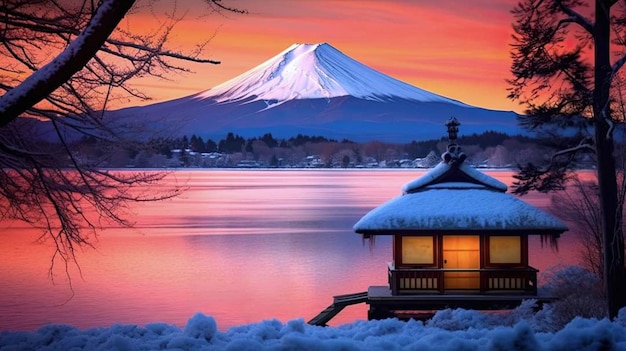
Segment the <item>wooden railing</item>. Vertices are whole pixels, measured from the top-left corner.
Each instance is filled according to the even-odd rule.
[[[459,273],[466,273],[462,278],[468,285],[461,290],[480,292],[502,292],[506,293],[515,292],[536,295],[537,291],[537,270],[531,267],[523,268],[497,268],[475,269],[396,269],[390,262],[388,270],[389,285],[393,295],[407,293],[442,293],[446,292],[446,273],[456,274],[454,278],[448,277],[448,283],[453,279],[458,279]],[[453,290],[459,290],[457,282]]]

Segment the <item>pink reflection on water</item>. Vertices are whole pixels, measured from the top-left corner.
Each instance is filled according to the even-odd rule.
[[[310,319],[330,304],[334,295],[365,291],[369,285],[386,285],[386,262],[392,258],[389,237],[378,237],[373,249],[351,230],[352,225],[369,210],[400,194],[403,184],[421,175],[423,171],[301,171],[195,171],[173,172],[164,186],[183,185],[189,189],[180,197],[163,202],[135,204],[131,209],[136,215],[137,229],[108,228],[101,232],[96,251],[88,249],[78,255],[82,276],[74,266],[70,266],[74,297],[62,266],[57,266],[54,272],[56,286],[47,277],[52,252],[50,246],[32,244],[40,232],[6,225],[1,231],[4,249],[0,251],[0,316],[0,329],[33,329],[50,322],[71,324],[82,328],[120,323],[144,324],[161,320],[181,326],[197,311],[214,316],[220,328],[274,318],[284,321],[296,318]],[[556,263],[575,263],[576,249],[569,232],[562,237],[559,253],[541,245],[539,239],[531,241],[531,265],[543,270]],[[348,307],[333,320],[333,325],[366,318],[367,305]],[[522,199],[545,209],[549,206],[549,196],[532,194]],[[488,173],[510,185],[512,172],[497,171]]]
[[[273,318],[284,320],[296,318],[310,319],[332,301],[332,295],[344,294],[346,290],[364,289],[363,282],[382,283],[386,272],[363,259],[335,251],[324,250],[327,245],[315,247],[316,239],[306,235],[273,237],[266,240],[250,240],[248,234],[232,237],[219,236],[129,237],[103,238],[98,244],[98,252],[89,251],[79,255],[83,279],[72,269],[74,296],[69,300],[71,292],[61,269],[56,270],[57,284],[53,286],[46,275],[50,251],[38,245],[35,249],[6,255],[13,263],[0,271],[0,278],[5,284],[0,288],[2,319],[0,329],[32,329],[49,322],[71,324],[82,328],[120,323],[144,324],[156,321],[166,321],[181,326],[197,311],[216,317],[221,328]],[[335,323],[362,318],[366,315],[359,313],[355,315],[344,314]],[[371,255],[368,248],[350,244],[367,256]],[[372,279],[371,272],[380,269],[379,279]],[[319,240],[330,241],[328,236]]]

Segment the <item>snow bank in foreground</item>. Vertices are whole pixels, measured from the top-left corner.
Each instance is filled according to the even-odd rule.
[[[543,320],[537,320],[542,314],[524,316],[516,321],[511,319],[511,315],[499,317],[469,310],[445,310],[440,312],[430,321],[425,324],[418,321],[403,322],[396,319],[373,321],[359,321],[337,327],[324,327],[310,326],[302,320],[294,320],[284,323],[274,320],[234,327],[224,332],[220,332],[213,317],[197,314],[192,317],[184,328],[162,323],[149,324],[143,327],[132,325],[114,325],[108,328],[97,328],[82,330],[67,325],[48,325],[34,332],[0,332],[0,350],[160,350],[488,350],[626,350],[626,309],[622,309],[616,321],[576,318],[560,330],[551,333],[538,331]]]

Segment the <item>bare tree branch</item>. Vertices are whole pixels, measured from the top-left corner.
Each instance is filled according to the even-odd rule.
[[[167,47],[170,33],[181,18],[169,17],[153,34],[141,35],[119,28],[120,21],[128,14],[135,2],[131,0],[72,1],[4,0],[0,2],[0,55],[3,63],[0,71],[0,130],[0,220],[17,219],[41,228],[43,233],[40,240],[51,240],[56,247],[50,267],[59,258],[64,261],[66,270],[69,261],[75,260],[75,248],[82,246],[89,247],[103,225],[132,225],[127,212],[128,202],[164,200],[177,195],[181,189],[175,188],[141,192],[136,187],[156,184],[168,175],[164,172],[114,172],[104,168],[111,157],[132,148],[137,142],[127,138],[130,126],[125,124],[122,129],[104,116],[104,109],[109,102],[121,96],[130,96],[146,99],[147,95],[129,86],[128,82],[135,78],[148,76],[164,78],[171,72],[188,72],[188,68],[173,62],[220,63],[200,56],[204,43],[190,53],[178,52]],[[77,145],[77,138],[91,141],[101,156],[86,158]],[[210,11],[233,10],[219,0],[205,0]],[[38,133],[50,132],[45,138]]]
[[[98,51],[104,41],[108,38],[119,23],[132,6],[133,1],[117,0],[102,0],[91,20],[85,29],[68,47],[64,54],[57,57],[48,64],[35,72],[18,86],[10,90],[0,98],[0,127],[3,127],[23,113],[33,105],[42,100],[67,81],[87,63]]]
[[[614,76],[617,73],[622,67],[626,61],[626,54],[622,56],[612,65],[611,69]]]
[[[551,159],[553,160],[561,156],[573,154],[584,150],[594,153],[595,153],[596,150],[594,149],[592,144],[591,144],[589,139],[584,139],[580,141],[580,142],[577,146],[566,149],[563,149],[556,152],[552,155]]]
[[[592,22],[570,7],[564,4],[563,0],[558,0],[557,3],[561,11],[569,16],[568,22],[575,23],[579,25],[586,30],[589,34],[593,34],[594,26]]]

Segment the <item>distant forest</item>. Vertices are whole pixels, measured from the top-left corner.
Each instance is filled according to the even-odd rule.
[[[406,143],[392,143],[376,141],[357,143],[347,139],[339,140],[330,139],[320,136],[297,135],[287,139],[278,139],[267,133],[259,137],[246,138],[231,132],[220,140],[204,139],[200,136],[194,135],[171,138],[154,138],[143,142],[121,145],[106,144],[93,138],[84,138],[74,143],[73,148],[82,157],[97,162],[103,167],[138,167],[142,168],[165,167],[313,167],[339,168],[366,167],[430,167],[439,162],[441,153],[445,151],[448,142],[446,138],[417,141]],[[491,167],[512,167],[519,163],[541,163],[548,154],[539,140],[519,135],[512,136],[493,131],[483,133],[461,136],[457,141],[468,157],[468,162],[476,166]]]

